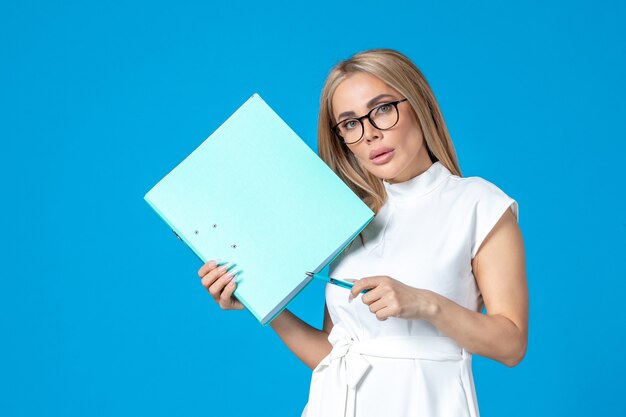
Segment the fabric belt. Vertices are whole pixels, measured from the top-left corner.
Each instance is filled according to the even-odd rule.
[[[364,341],[357,341],[350,337],[345,329],[336,325],[330,332],[328,340],[333,346],[331,352],[321,360],[317,367],[313,370],[309,398],[304,415],[308,417],[341,417],[354,416],[356,401],[356,392],[359,385],[372,365],[367,357],[407,359],[422,359],[439,361],[460,360],[472,355],[460,347],[452,338],[441,336],[405,336],[378,338]],[[467,374],[464,379],[472,377]]]

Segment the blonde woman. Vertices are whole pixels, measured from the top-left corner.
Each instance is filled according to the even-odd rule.
[[[418,68],[404,55],[391,49],[377,49],[360,52],[336,65],[330,73],[322,90],[318,130],[318,154],[376,214],[375,219],[330,266],[330,276],[342,279],[356,279],[351,291],[327,284],[323,329],[317,330],[285,310],[270,324],[282,340],[312,371],[309,400],[301,416],[312,417],[356,416],[409,417],[480,416],[471,369],[472,354],[486,356],[513,368],[525,356],[528,330],[528,298],[523,241],[518,222],[518,203],[489,181],[478,177],[462,177],[449,133],[432,90]],[[236,284],[211,261],[198,270],[204,286],[224,310],[244,308],[232,295]]]

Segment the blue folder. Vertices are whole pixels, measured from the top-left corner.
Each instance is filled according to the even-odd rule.
[[[318,273],[350,243],[374,217],[374,213],[361,200],[298,136],[257,94],[253,95],[196,149],[153,187],[144,198],[173,231],[204,262],[213,259],[235,263],[239,273],[236,278],[237,288],[234,294],[262,325],[269,324],[312,279],[306,272]]]

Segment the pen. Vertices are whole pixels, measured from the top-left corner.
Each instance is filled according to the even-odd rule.
[[[315,274],[310,272],[306,272],[307,276],[319,279],[329,283],[334,284],[347,289],[351,289],[353,286],[353,284],[340,280],[325,275],[319,274]],[[366,289],[362,291],[361,292],[361,293],[365,293],[369,291],[371,289]]]

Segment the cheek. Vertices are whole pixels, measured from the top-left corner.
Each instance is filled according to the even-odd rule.
[[[418,120],[416,115],[411,112],[410,113],[404,114],[404,118],[401,117],[397,125],[401,131],[405,134],[405,137],[420,138],[422,137],[422,133],[421,126]]]
[[[367,155],[365,155],[365,150],[359,149],[358,147],[356,148],[349,148],[352,155],[357,161],[361,162],[365,161],[369,159]]]
[[[403,127],[405,128],[400,132],[401,141],[402,143],[401,145],[406,151],[411,152],[416,151],[421,148],[424,144],[423,137],[419,125],[408,125]]]

